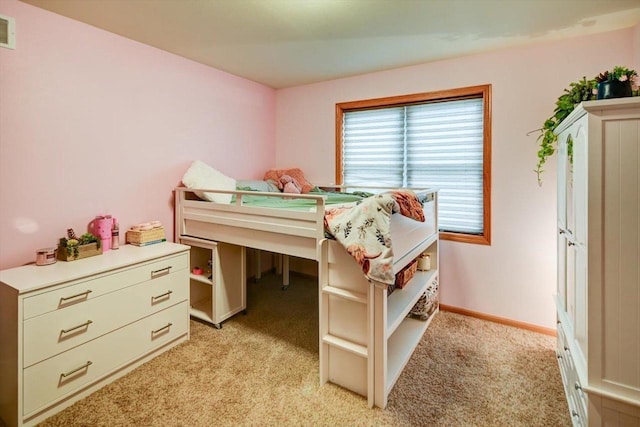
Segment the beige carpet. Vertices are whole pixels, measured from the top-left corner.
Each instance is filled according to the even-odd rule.
[[[221,331],[196,321],[191,321],[191,339],[41,423],[46,426],[421,426],[571,426],[554,351],[555,338],[446,312],[438,313],[391,393],[387,410],[369,409],[365,398],[331,384],[319,387],[318,370],[318,343],[317,284],[312,278],[292,275],[290,290],[280,291],[278,276],[268,274],[257,284],[248,284],[248,311],[225,322]]]

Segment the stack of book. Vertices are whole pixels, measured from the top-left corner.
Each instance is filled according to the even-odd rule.
[[[165,242],[166,240],[164,229],[163,227],[158,227],[148,230],[141,231],[137,230],[131,230],[131,229],[126,232],[126,242],[133,245],[138,246],[146,246],[158,243]]]

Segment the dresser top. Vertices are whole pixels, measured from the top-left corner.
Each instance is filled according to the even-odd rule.
[[[110,250],[100,255],[68,262],[64,261],[58,261],[53,264],[42,266],[28,265],[0,271],[0,283],[15,289],[20,294],[87,277],[162,257],[188,251],[190,247],[185,245],[168,242],[164,242],[143,247],[139,247],[129,244],[120,246],[117,250]]]

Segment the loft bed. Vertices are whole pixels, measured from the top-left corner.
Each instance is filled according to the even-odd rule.
[[[431,268],[417,273],[402,289],[395,290],[393,285],[365,277],[362,268],[338,241],[329,237],[325,231],[325,213],[327,209],[346,203],[333,191],[311,194],[292,194],[238,190],[201,189],[177,187],[175,191],[175,239],[189,244],[189,239],[219,242],[318,261],[320,342],[319,349],[321,385],[329,381],[367,397],[369,406],[385,407],[389,393],[438,309],[438,262],[437,191],[427,189],[414,192],[421,203],[425,221],[420,222],[396,213],[390,215],[390,239],[393,243],[392,274],[397,274],[423,253],[430,254]],[[210,202],[199,198],[205,192],[230,197],[229,203]],[[422,314],[420,320],[411,316],[419,304]]]
[[[322,193],[289,195],[278,192],[263,192],[235,190],[190,189],[178,186],[175,190],[176,204],[176,236],[193,236],[307,259],[318,260],[318,244],[324,237],[324,213],[331,195]],[[227,204],[204,201],[196,195],[196,192],[232,195],[232,202]]]

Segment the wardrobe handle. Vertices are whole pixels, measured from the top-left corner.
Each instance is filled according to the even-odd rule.
[[[568,242],[568,246],[574,246],[577,244],[574,242],[570,242],[572,241]]]
[[[92,363],[91,361],[87,361],[85,364],[71,371],[65,373],[61,373],[60,378],[61,376],[61,379],[65,378],[81,370],[88,368]]]
[[[561,235],[566,233],[566,231],[562,229],[561,229],[560,228],[559,233]]]
[[[574,386],[575,390],[580,391],[582,391],[582,387],[579,385],[580,384],[576,382]]]
[[[89,326],[92,322],[93,321],[89,320],[88,321],[84,323],[68,329],[62,329],[60,333],[62,334],[60,335],[68,333],[81,328]]]

